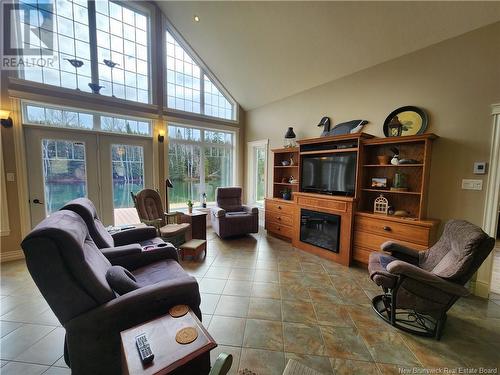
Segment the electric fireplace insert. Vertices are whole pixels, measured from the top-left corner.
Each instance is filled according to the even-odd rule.
[[[302,242],[308,243],[327,250],[337,253],[339,252],[340,226],[340,222],[341,216],[303,209],[301,209],[301,215],[300,238]]]

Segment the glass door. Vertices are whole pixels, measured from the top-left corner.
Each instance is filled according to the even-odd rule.
[[[140,222],[132,199],[131,193],[137,194],[141,190],[145,188],[153,188],[152,145],[152,139],[146,139],[133,138],[125,136],[123,137],[100,135],[100,154],[102,173],[102,195],[109,198],[103,200],[103,219],[107,222],[111,222],[115,225],[120,225],[131,224]]]
[[[58,210],[70,200],[81,197],[87,197],[92,200],[99,210],[98,168],[97,159],[97,140],[95,135],[59,130],[48,130],[33,128],[27,128],[26,133],[26,145],[31,217],[33,227],[50,214]]]

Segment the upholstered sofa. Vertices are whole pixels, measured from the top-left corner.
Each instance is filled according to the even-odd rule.
[[[97,247],[89,234],[87,226],[81,217],[73,211],[63,210],[52,214],[35,227],[22,243],[28,269],[37,286],[66,331],[65,350],[65,359],[73,375],[104,374],[108,375],[121,374],[120,345],[120,332],[124,330],[166,314],[171,307],[180,304],[188,304],[201,321],[199,286],[195,278],[189,275],[182,269],[173,253],[171,258],[155,262],[135,269],[130,272],[119,266],[113,266]],[[210,367],[210,359],[208,353],[191,364],[197,368],[192,372],[180,372],[185,373],[208,374]]]

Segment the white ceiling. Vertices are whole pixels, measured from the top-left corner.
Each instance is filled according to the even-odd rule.
[[[405,2],[222,2],[203,1],[199,2],[182,2],[158,1],[158,5],[165,13],[170,21],[232,95],[246,110],[255,108],[428,46],[500,20],[500,2]],[[200,22],[193,22],[194,15],[200,16]]]

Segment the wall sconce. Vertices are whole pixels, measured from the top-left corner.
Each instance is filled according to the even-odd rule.
[[[165,130],[160,130],[158,136],[158,141],[159,143],[163,143],[164,141],[165,134]]]
[[[12,118],[9,117],[10,113],[10,111],[6,110],[0,110],[0,117],[1,125],[6,128],[9,128],[13,126],[13,122]]]

